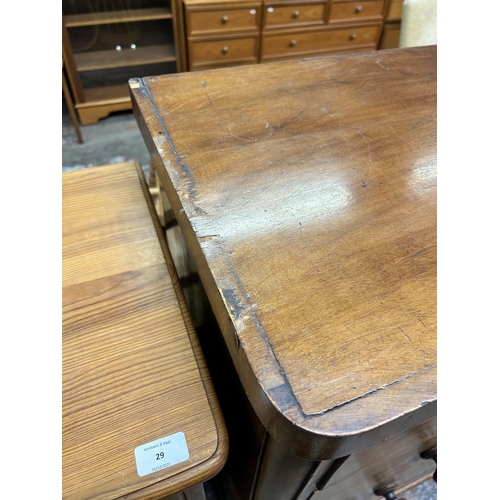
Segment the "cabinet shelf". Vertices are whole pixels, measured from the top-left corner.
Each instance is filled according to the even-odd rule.
[[[128,22],[136,22],[167,19],[172,19],[172,12],[170,8],[164,7],[157,8],[137,9],[121,11],[97,12],[98,13],[68,15],[64,16],[64,21],[67,28],[107,24],[112,24]]]
[[[134,50],[127,48],[122,49],[121,51],[111,50],[88,52],[74,54],[74,58],[76,65],[78,71],[88,71],[153,64],[175,61],[176,55],[174,46],[170,44],[151,46],[139,47]]]
[[[121,85],[84,89],[85,98],[85,102],[76,106],[79,109],[91,107],[98,105],[109,104],[130,103],[130,93],[128,84],[123,84]]]
[[[130,93],[127,83],[120,85],[84,89],[84,101],[74,105],[80,118],[81,123],[84,125],[95,123],[100,119],[108,115],[109,113],[131,109],[131,104]]]

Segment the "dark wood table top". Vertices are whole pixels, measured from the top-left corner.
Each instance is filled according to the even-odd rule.
[[[430,46],[242,67],[130,80],[136,117],[152,154],[160,159],[156,166],[193,256],[234,362],[253,407],[270,433],[297,455],[314,459],[334,458],[372,444],[436,414],[436,236],[436,47]]]

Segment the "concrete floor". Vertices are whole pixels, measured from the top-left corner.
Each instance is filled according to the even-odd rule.
[[[63,102],[62,125],[62,170],[66,171],[133,160],[142,165],[144,171],[148,174],[150,157],[132,111],[127,111],[115,113],[93,125],[81,126],[84,143],[80,144],[66,106]]]
[[[143,168],[147,179],[149,179],[149,154],[132,111],[128,111],[112,114],[95,125],[81,126],[84,143],[79,144],[68,110],[63,102],[62,127],[62,171],[66,171],[133,160],[138,162]],[[437,500],[437,484],[431,479],[412,488],[404,493],[406,500]],[[206,483],[207,500],[233,500],[226,498],[222,498],[216,492],[222,489],[216,485],[217,476],[210,482]]]

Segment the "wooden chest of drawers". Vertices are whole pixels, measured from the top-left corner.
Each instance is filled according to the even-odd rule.
[[[377,50],[381,36],[385,12],[388,5],[388,0],[311,0],[274,0],[229,2],[224,0],[184,0],[187,39],[188,69],[193,70],[298,58],[308,56]]]

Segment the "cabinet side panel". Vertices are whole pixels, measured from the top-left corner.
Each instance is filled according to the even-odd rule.
[[[84,94],[74,59],[68,33],[63,19],[62,24],[62,50],[63,64],[64,64],[75,103],[79,104],[85,102]]]

